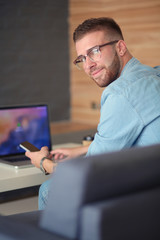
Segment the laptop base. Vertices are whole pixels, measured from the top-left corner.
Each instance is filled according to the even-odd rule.
[[[29,160],[15,161],[13,161],[13,162],[1,159],[0,160],[0,164],[2,164],[6,166],[7,167],[15,168],[16,169],[20,169],[34,167],[34,165],[30,163],[32,162]]]

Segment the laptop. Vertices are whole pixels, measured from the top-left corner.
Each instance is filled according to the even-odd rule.
[[[51,142],[51,138],[49,120],[48,106],[45,104],[41,105],[16,106],[6,107],[0,108],[0,163],[5,164],[8,166],[11,166],[15,168],[19,168],[32,167],[31,160],[24,155],[25,151],[18,145],[23,142],[27,141],[31,143],[40,149],[43,146],[48,146],[50,151],[52,146]]]

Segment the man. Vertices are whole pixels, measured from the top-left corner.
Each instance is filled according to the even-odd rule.
[[[32,153],[26,153],[36,167],[40,168],[40,162],[45,171],[49,173],[53,172],[56,165],[51,159],[53,154],[55,155],[54,159],[57,160],[73,158],[83,154],[90,155],[96,154],[128,148],[135,146],[142,146],[159,143],[160,137],[160,69],[142,65],[138,60],[133,57],[127,48],[120,28],[114,20],[109,18],[96,18],[87,20],[77,27],[73,35],[76,49],[78,56],[74,62],[77,67],[84,70],[87,75],[100,87],[105,88],[102,94],[101,101],[101,115],[99,124],[93,141],[89,147],[88,146],[71,149],[58,149],[49,153],[47,148],[43,147],[40,152]],[[48,181],[41,186],[40,193],[40,209],[44,207],[48,192]]]

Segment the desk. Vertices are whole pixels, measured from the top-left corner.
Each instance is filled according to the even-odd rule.
[[[49,175],[44,175],[41,171],[41,170],[33,166],[26,168],[20,169],[16,169],[5,164],[0,164],[0,193],[1,193],[13,190],[21,189],[23,188],[36,186],[40,185],[49,178]],[[74,147],[81,146],[81,144],[70,143],[66,143],[66,144],[55,145],[53,148],[54,149],[64,147]]]

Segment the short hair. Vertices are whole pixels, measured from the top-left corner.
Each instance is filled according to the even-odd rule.
[[[120,39],[124,40],[122,32],[119,26],[112,18],[102,17],[100,18],[91,18],[86,20],[76,28],[73,34],[73,41],[75,42],[81,39],[85,35],[88,33],[90,33],[96,31],[106,31],[106,32],[109,36],[109,38],[111,38],[115,35],[117,36],[118,34],[119,39]]]

